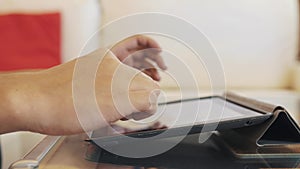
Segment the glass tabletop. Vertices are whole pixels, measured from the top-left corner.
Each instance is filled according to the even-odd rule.
[[[187,137],[179,144],[170,150],[162,154],[153,157],[145,158],[125,158],[108,152],[98,146],[87,140],[88,137],[85,133],[80,135],[66,136],[58,137],[48,136],[41,142],[30,152],[22,159],[11,165],[10,169],[21,168],[34,168],[49,169],[56,168],[77,169],[81,168],[90,169],[165,169],[214,168],[270,168],[294,168],[299,167],[300,158],[296,157],[268,158],[260,157],[259,155],[255,158],[251,158],[245,159],[237,157],[219,142],[215,134],[210,139],[203,143],[199,144],[198,139],[199,135],[191,135]],[[288,109],[294,111],[290,113],[298,123],[300,120],[298,114],[300,112],[299,105],[300,101],[299,97],[295,97],[291,98],[284,98],[284,103],[288,105]],[[300,149],[300,146],[299,146],[291,149]],[[168,140],[161,140],[164,141],[173,141],[170,139]]]
[[[179,144],[167,152],[157,156],[140,159],[127,158],[115,155],[108,152],[89,142],[84,141],[88,137],[84,134],[80,135],[77,135],[65,137],[53,137],[49,136],[42,141],[36,148],[22,159],[11,166],[11,169],[22,168],[57,169],[57,168],[74,169],[84,168],[87,169],[183,169],[206,168],[235,168],[239,169],[252,168],[295,168],[299,166],[299,159],[292,158],[272,159],[257,158],[253,159],[242,159],[236,158],[228,151],[215,142],[213,137],[204,143],[200,144],[197,142],[198,138],[198,135],[191,135],[187,137]]]

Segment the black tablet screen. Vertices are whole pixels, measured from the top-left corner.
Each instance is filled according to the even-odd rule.
[[[101,132],[101,136],[97,134],[99,137],[112,136],[116,134],[125,134],[132,133],[140,131],[145,131],[163,129],[174,129],[182,127],[200,125],[221,123],[224,122],[230,122],[236,120],[244,119],[262,118],[266,118],[266,114],[253,110],[225,100],[225,99],[218,97],[209,97],[205,98],[189,100],[173,102],[168,103],[159,105],[155,114],[148,118],[141,120],[137,121],[133,120],[123,121],[119,121],[112,125],[113,130],[106,130],[106,133]]]

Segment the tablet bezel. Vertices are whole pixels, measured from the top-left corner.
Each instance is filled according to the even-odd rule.
[[[153,129],[136,131],[128,133],[125,133],[121,135],[105,135],[108,131],[109,128],[104,128],[97,130],[93,131],[91,137],[92,142],[99,143],[102,145],[112,145],[122,143],[124,135],[129,137],[140,138],[145,138],[155,136],[168,130],[168,137],[173,137],[187,135],[186,130],[190,127],[188,134],[195,134],[203,132],[220,131],[231,129],[246,127],[255,125],[260,124],[269,119],[273,114],[273,112],[263,112],[250,107],[245,106],[220,96],[210,96],[198,98],[188,99],[172,101],[164,103],[160,103],[159,105],[179,103],[190,101],[206,99],[211,99],[218,98],[231,103],[239,106],[253,111],[262,115],[257,116],[253,117],[248,117],[236,119],[225,119],[222,121],[202,124],[198,124],[191,126],[185,126],[173,128]],[[206,126],[204,129],[204,125]],[[209,130],[213,128],[213,130]]]

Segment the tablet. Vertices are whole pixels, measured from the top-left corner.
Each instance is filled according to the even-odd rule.
[[[113,124],[109,127],[93,131],[91,139],[102,144],[122,141],[124,136],[136,138],[141,138],[154,137],[161,138],[172,137],[211,131],[218,131],[249,126],[256,125],[262,123],[271,117],[274,113],[270,112],[262,112],[233,102],[225,99],[224,97],[214,96],[210,97],[175,101],[159,104],[155,115],[149,118],[139,121],[130,120]]]

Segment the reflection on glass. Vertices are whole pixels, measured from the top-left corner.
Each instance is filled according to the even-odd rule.
[[[134,166],[136,167],[132,166],[125,166],[109,164],[99,163],[97,167],[97,169],[166,169],[164,168],[148,167],[142,167]]]

